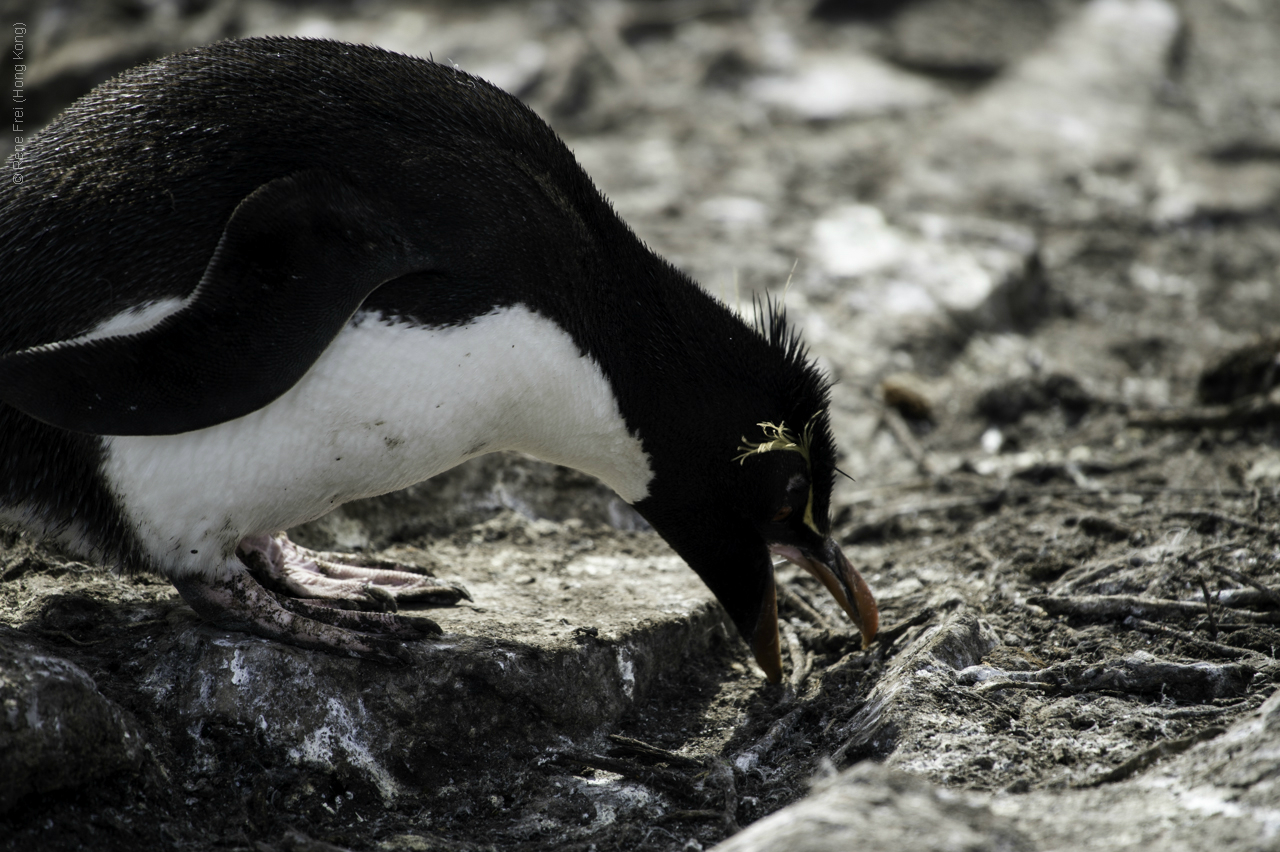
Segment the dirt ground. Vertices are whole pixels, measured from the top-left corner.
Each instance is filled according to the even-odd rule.
[[[319,21],[286,5],[204,4],[153,25],[123,56],[189,39],[219,13],[223,32],[293,31],[373,40],[506,77],[559,130],[638,234],[731,303],[763,290],[781,296],[838,386],[832,411],[848,474],[833,499],[837,536],[878,597],[883,629],[867,651],[827,593],[808,575],[779,568],[788,684],[765,684],[744,646],[709,610],[704,644],[655,671],[641,698],[596,730],[543,731],[461,760],[425,794],[387,802],[368,781],[278,761],[257,750],[254,730],[218,730],[214,751],[197,753],[155,712],[138,653],[194,619],[167,583],[147,576],[118,577],[12,533],[0,552],[1,637],[77,665],[140,732],[145,746],[93,771],[92,784],[64,781],[0,814],[0,849],[703,850],[807,795],[813,782],[863,760],[880,761],[956,791],[1006,795],[1113,785],[1219,734],[1275,693],[1280,618],[1280,402],[1274,393],[1280,324],[1280,120],[1280,95],[1248,88],[1273,62],[1280,21],[1263,11],[1257,38],[1227,51],[1236,3],[1079,2],[976,3],[963,15],[957,3],[658,3],[430,6],[412,47],[403,9],[336,5]],[[416,554],[431,565],[488,572],[505,547],[523,552],[531,583],[585,549],[604,558],[662,558],[670,552],[627,508],[586,477],[514,456],[486,458],[432,485],[351,507],[293,535],[314,546]],[[1000,118],[1037,80],[1039,61],[1063,60],[1042,97],[1063,88],[1105,144],[1052,145]],[[887,107],[808,104],[804,70],[833,58],[874,58]],[[1114,80],[1071,89],[1071,52],[1097,10],[1141,19],[1122,59],[1093,57]],[[61,92],[93,69],[66,58],[88,36],[68,24],[47,47],[46,91]],[[976,268],[988,286],[966,303],[923,281],[936,273],[946,287]],[[823,241],[849,222],[861,223],[852,260]],[[574,615],[563,622],[565,643],[605,641],[578,630]],[[944,40],[959,22],[1001,37]],[[948,665],[919,667],[922,648]],[[950,190],[919,175],[950,173]],[[885,307],[907,292],[911,308]]]

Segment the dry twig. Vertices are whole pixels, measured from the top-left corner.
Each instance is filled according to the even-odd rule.
[[[1018,689],[1067,694],[1096,693],[1124,696],[1157,694],[1183,700],[1204,701],[1206,696],[1216,697],[1243,692],[1253,674],[1272,667],[1272,662],[1254,653],[1246,662],[1211,663],[1202,661],[1192,664],[1171,662],[1140,652],[1118,660],[1101,664],[1066,662],[1036,671],[997,672],[1003,677],[991,677],[974,685],[973,694],[981,695],[1008,689]]]
[[[878,532],[891,521],[912,515],[945,512],[960,508],[976,507],[993,512],[999,505],[1005,495],[1003,491],[998,491],[912,504],[867,513],[864,518],[847,536],[854,539],[865,538]]]
[[[902,634],[912,627],[927,623],[935,618],[937,612],[931,607],[926,607],[909,618],[899,622],[892,626],[880,630],[873,641],[885,649],[890,648]]]
[[[1213,610],[1211,594],[1203,576],[1199,576],[1197,579],[1204,598],[1210,634],[1210,639],[1216,642],[1218,629]]]
[[[1273,390],[1270,395],[1257,394],[1243,398],[1229,405],[1217,405],[1168,410],[1133,411],[1128,416],[1129,425],[1150,428],[1192,429],[1241,427],[1273,423],[1280,419],[1280,396]]]
[[[82,640],[77,638],[65,630],[46,628],[34,628],[34,632],[46,637],[55,637],[64,639],[72,643],[77,646],[86,647],[104,643],[110,641],[112,637],[108,637],[94,640]]]
[[[1189,617],[1205,615],[1205,605],[1199,602],[1147,598],[1130,595],[1083,595],[1071,597],[1044,595],[1034,595],[1027,598],[1028,603],[1039,606],[1051,614],[1098,619],[1122,619],[1130,616],[1143,617]],[[1280,612],[1259,613],[1219,607],[1219,615],[1253,624],[1280,624]]]
[[[1197,509],[1184,509],[1165,513],[1164,518],[1185,518],[1195,520],[1210,520],[1240,528],[1249,532],[1261,535],[1273,535],[1276,530],[1267,528],[1248,520],[1220,511]]]
[[[723,819],[723,814],[720,810],[706,809],[696,809],[694,810],[676,810],[663,814],[657,818],[657,822],[661,823],[710,819]]]
[[[811,657],[803,647],[795,630],[789,623],[784,621],[780,623],[780,628],[785,638],[791,663],[791,669],[790,684],[797,695],[801,692],[811,669]]]
[[[835,627],[825,618],[819,610],[810,603],[800,590],[784,583],[777,583],[777,590],[780,603],[793,609],[807,621],[819,630],[835,631]]]
[[[614,743],[618,752],[644,757],[685,768],[703,768],[702,762],[696,759],[670,751],[636,739],[617,734],[611,734],[608,739]]]
[[[805,709],[801,707],[793,710],[773,724],[763,737],[752,747],[741,752],[734,758],[733,765],[742,772],[749,772],[756,767],[762,758],[775,748],[784,737],[788,735]]]
[[[1038,691],[1049,693],[1060,692],[1062,688],[1057,684],[1037,681],[992,680],[974,687],[974,691],[979,694],[986,694],[1007,689],[1020,689]]]
[[[1209,652],[1228,659],[1257,658],[1261,656],[1256,652],[1227,645],[1214,641],[1203,639],[1191,633],[1151,622],[1131,616],[1122,621],[1125,626],[1146,632],[1163,635],[1180,640]]]
[[[1274,604],[1280,606],[1280,593],[1244,574],[1223,566],[1210,565],[1211,569],[1238,582],[1251,586],[1260,592],[1265,599]]]
[[[925,476],[936,476],[936,468],[930,459],[927,452],[916,438],[903,416],[895,409],[889,406],[883,406],[881,411],[882,421],[889,429],[893,436],[916,465],[918,471]]]
[[[1112,560],[1076,578],[1071,578],[1071,570],[1058,579],[1058,586],[1074,592],[1089,584],[1105,578],[1130,566],[1127,560]]]
[[[1223,542],[1206,547],[1187,558],[1188,562],[1195,563],[1205,560],[1209,556],[1220,551],[1229,549],[1243,547],[1242,543],[1234,542]]]
[[[696,784],[682,773],[675,770],[640,765],[632,761],[588,753],[571,752],[558,755],[554,759],[557,764],[580,765],[617,774],[667,793],[687,801],[700,802],[703,798],[697,789]]]

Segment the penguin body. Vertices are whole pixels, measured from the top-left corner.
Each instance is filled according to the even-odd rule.
[[[638,439],[628,433],[604,377],[561,330],[522,306],[512,306],[456,327],[431,329],[384,322],[375,314],[358,312],[298,383],[269,405],[229,422],[175,435],[105,436],[102,474],[120,496],[130,525],[145,531],[151,559],[169,574],[214,573],[244,535],[268,533],[312,520],[349,500],[382,494],[426,479],[493,448],[518,450],[595,475],[632,503],[644,498],[651,473]]]
[[[221,42],[126,72],[75,103],[27,147],[23,184],[6,186],[0,204],[0,446],[0,519],[58,537],[75,550],[164,572],[199,613],[222,625],[311,646],[385,659],[403,639],[439,628],[382,613],[341,614],[308,598],[370,605],[461,594],[402,576],[325,564],[269,536],[351,500],[408,486],[485,452],[513,448],[596,475],[640,511],[717,593],[772,678],[780,674],[770,549],[814,571],[871,638],[876,626],[871,594],[829,537],[828,509],[835,459],[825,411],[827,386],[778,314],[754,330],[648,249],[621,222],[553,132],[516,99],[455,69],[373,48],[315,40],[271,38]]]

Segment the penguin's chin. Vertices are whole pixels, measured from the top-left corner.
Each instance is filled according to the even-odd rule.
[[[820,553],[810,553],[807,549],[796,546],[780,544],[769,544],[769,551],[806,570],[821,582],[860,630],[864,649],[870,645],[878,630],[878,609],[870,589],[859,573],[848,560],[833,539],[827,538]],[[773,601],[774,621],[773,633],[776,638],[776,597],[771,587],[769,599]],[[756,632],[760,633],[761,625]]]

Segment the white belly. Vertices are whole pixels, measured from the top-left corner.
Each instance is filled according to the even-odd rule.
[[[556,325],[521,306],[499,310],[458,328],[432,329],[384,323],[375,314],[357,314],[296,386],[261,411],[209,428],[173,436],[118,436],[106,438],[105,474],[142,543],[160,569],[173,576],[218,573],[243,536],[276,531],[316,518],[348,500],[389,492],[433,476],[469,458],[497,450],[516,449],[599,477],[629,503],[645,497],[652,472],[638,436],[627,431],[608,383],[595,362],[579,353],[571,338]]]

